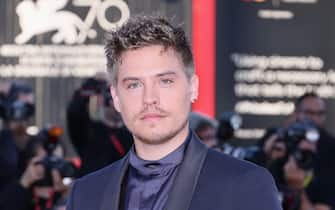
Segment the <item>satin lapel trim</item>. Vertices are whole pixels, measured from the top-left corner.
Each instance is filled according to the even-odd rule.
[[[118,162],[113,172],[113,174],[111,174],[110,180],[108,183],[105,192],[100,196],[103,196],[102,203],[100,210],[119,210],[120,194],[122,181],[126,173],[129,163],[129,153],[119,162]]]
[[[177,175],[175,179],[166,204],[163,210],[179,210],[177,209],[185,210],[189,209],[190,204],[197,184],[200,173],[208,151],[207,147],[201,143],[199,141],[196,136],[192,132],[192,138],[185,152],[184,159],[180,167]]]

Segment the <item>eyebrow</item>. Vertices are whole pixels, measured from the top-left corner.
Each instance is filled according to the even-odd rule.
[[[140,79],[136,77],[127,77],[123,79],[122,78],[122,83],[124,83],[128,81],[137,81]]]
[[[154,76],[157,77],[161,77],[171,75],[176,75],[176,72],[172,71],[166,71],[168,72],[159,73]],[[129,76],[131,77],[126,77],[122,79],[122,83],[124,83],[130,81],[137,81],[141,79],[139,77],[135,77]]]
[[[173,71],[168,71],[166,72],[160,73],[156,75],[156,77],[160,77],[170,75],[175,75],[177,74]]]

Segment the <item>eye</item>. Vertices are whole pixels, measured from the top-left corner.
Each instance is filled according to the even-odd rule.
[[[160,81],[161,84],[164,85],[168,85],[174,83],[174,81],[172,79],[168,78],[162,78]]]
[[[126,85],[126,89],[135,89],[139,87],[140,87],[140,82],[131,82]]]

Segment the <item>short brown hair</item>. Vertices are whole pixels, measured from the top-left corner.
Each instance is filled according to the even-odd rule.
[[[301,111],[302,107],[303,101],[308,98],[313,98],[320,99],[322,100],[319,95],[316,95],[318,94],[312,91],[307,91],[309,92],[306,92],[298,98],[297,99],[295,102],[295,111],[297,112]]]
[[[105,48],[107,59],[107,67],[108,71],[111,75],[111,79],[112,85],[115,85],[117,81],[117,66],[120,60],[121,55],[126,51],[153,45],[162,45],[166,51],[167,48],[172,48],[181,55],[182,60],[185,66],[185,73],[189,78],[194,74],[193,61],[193,57],[190,45],[186,37],[184,30],[180,27],[175,27],[164,18],[157,16],[137,16],[131,18],[123,25],[118,29],[107,34],[106,39],[107,42]]]

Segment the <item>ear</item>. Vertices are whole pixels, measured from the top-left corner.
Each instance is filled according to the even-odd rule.
[[[110,88],[110,91],[113,99],[113,103],[115,108],[119,113],[120,111],[120,103],[116,88],[112,85]]]
[[[195,73],[190,79],[190,97],[192,104],[196,99],[197,101],[199,90],[199,79],[197,75]]]

